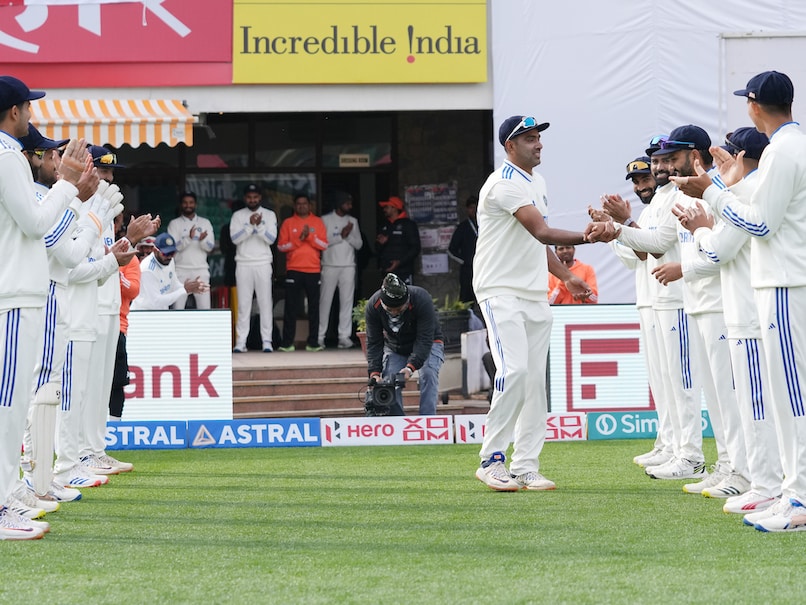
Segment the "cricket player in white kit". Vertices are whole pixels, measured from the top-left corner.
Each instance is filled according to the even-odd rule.
[[[141,272],[140,291],[137,297],[131,302],[131,310],[168,310],[175,301],[189,293],[209,292],[209,285],[197,278],[180,281],[173,257],[177,251],[177,244],[173,237],[170,233],[161,233],[155,240],[153,252],[141,260],[140,266]]]
[[[356,271],[355,252],[361,248],[363,244],[357,220],[349,214],[352,207],[352,196],[343,191],[337,193],[335,209],[321,217],[326,229],[328,247],[321,254],[320,293],[319,309],[320,313],[318,340],[319,346],[324,346],[333,298],[337,287],[339,292],[338,341],[337,346],[344,349],[351,348],[353,343],[350,337],[352,330],[352,310],[355,291]]]
[[[744,521],[762,531],[785,532],[806,531],[806,407],[804,403],[806,368],[806,293],[806,136],[792,119],[791,108],[795,88],[787,75],[769,70],[753,77],[744,88],[733,93],[747,98],[748,115],[757,129],[768,136],[770,143],[761,156],[758,171],[758,185],[748,204],[710,180],[706,174],[678,179],[678,186],[693,197],[703,197],[725,221],[751,234],[751,284],[755,290],[769,376],[770,391],[779,438],[784,479],[781,500],[765,510],[745,515]],[[712,150],[725,185],[732,186],[743,177],[741,154],[735,159],[724,150],[715,146]]]
[[[491,174],[480,191],[477,215],[479,231],[474,267],[473,285],[487,325],[490,347],[496,368],[491,406],[487,416],[485,434],[480,454],[481,462],[475,476],[494,491],[554,490],[555,484],[540,473],[539,456],[545,440],[547,415],[546,368],[552,317],[547,297],[549,270],[563,281],[574,296],[583,298],[591,295],[590,287],[559,261],[548,245],[578,245],[586,242],[584,234],[547,227],[548,212],[545,180],[532,169],[540,164],[542,145],[539,133],[548,128],[549,123],[538,123],[534,117],[511,116],[499,127],[499,141],[506,151],[507,158],[501,167]],[[515,437],[510,469],[506,468],[506,452]]]
[[[619,242],[634,250],[648,252],[647,262],[654,294],[652,303],[655,314],[655,325],[661,344],[655,352],[661,356],[665,389],[670,396],[669,416],[673,437],[673,458],[665,460],[661,455],[656,458],[657,465],[646,465],[646,472],[655,479],[703,478],[706,474],[702,446],[699,369],[697,362],[700,353],[694,345],[697,341],[689,339],[689,319],[683,309],[683,288],[679,280],[661,284],[654,275],[662,265],[681,262],[677,233],[677,222],[671,211],[676,194],[675,186],[669,182],[669,168],[662,162],[663,156],[654,156],[664,139],[656,148],[647,149],[658,187],[650,204],[642,213],[640,229],[625,225],[619,228]],[[595,223],[603,229],[607,227],[607,223]]]
[[[753,289],[750,283],[750,235],[721,221],[716,224],[701,207],[692,207],[682,211],[676,211],[680,222],[692,233],[701,253],[720,267],[725,322],[727,326],[734,380],[747,453],[747,462],[751,489],[743,494],[729,497],[723,507],[724,512],[745,514],[767,509],[780,499],[782,474],[779,450],[769,394],[768,376],[761,330]],[[726,140],[736,153],[744,151],[745,177],[731,188],[732,192],[745,202],[749,201],[757,184],[759,157],[769,142],[766,135],[751,127],[736,129]]]
[[[236,277],[238,304],[238,311],[234,352],[244,352],[250,329],[252,298],[256,297],[260,315],[260,328],[263,352],[272,352],[273,313],[272,280],[272,257],[271,245],[276,241],[278,233],[277,218],[273,211],[261,206],[261,193],[256,184],[248,184],[245,189],[244,198],[246,207],[234,212],[230,222],[230,237],[236,248]]]
[[[69,269],[78,265],[87,255],[93,245],[100,238],[103,219],[85,207],[78,207],[82,214],[81,219],[69,208],[45,236],[50,282],[44,329],[44,342],[35,370],[34,392],[24,444],[26,457],[31,459],[33,468],[25,474],[26,482],[40,502],[77,500],[82,496],[78,490],[64,488],[53,481],[53,462],[57,417],[61,400],[62,371],[68,339],[69,305],[67,298],[67,285]],[[36,167],[37,181],[34,185],[36,198],[39,204],[57,180],[57,171],[61,160],[56,150],[68,141],[52,141],[43,137],[31,124],[28,136],[21,140],[25,149],[31,149],[28,160]],[[37,150],[43,155],[37,163]]]
[[[63,178],[45,197],[41,204],[36,204],[30,165],[22,153],[18,138],[27,135],[30,116],[30,100],[43,97],[45,92],[31,91],[23,82],[10,76],[0,76],[0,243],[5,261],[0,269],[0,324],[3,353],[2,380],[0,384],[0,539],[39,539],[50,529],[47,523],[28,520],[8,508],[5,504],[19,476],[19,458],[25,423],[30,401],[36,356],[43,339],[43,316],[49,283],[46,252],[43,237],[79,193],[77,185],[81,184],[85,194],[97,187],[97,175],[92,174],[82,140],[70,142],[65,152]]]
[[[215,248],[215,240],[213,226],[209,220],[196,214],[197,196],[192,192],[183,192],[180,197],[180,206],[181,216],[170,221],[167,228],[168,233],[173,237],[176,243],[176,253],[174,259],[177,279],[181,282],[198,279],[206,284],[210,284],[210,274],[208,262],[208,254]],[[193,293],[196,309],[211,309],[210,290]],[[172,304],[173,309],[184,309],[188,298],[187,291]]]

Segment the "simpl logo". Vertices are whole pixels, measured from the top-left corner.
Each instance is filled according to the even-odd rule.
[[[595,423],[596,428],[599,433],[604,436],[609,436],[615,433],[618,426],[618,423],[612,415],[608,414],[601,414],[596,418]]]
[[[599,412],[619,410],[652,410],[652,405],[644,361],[640,346],[640,325],[636,323],[602,323],[598,324],[566,324],[565,332],[566,409],[570,412]]]

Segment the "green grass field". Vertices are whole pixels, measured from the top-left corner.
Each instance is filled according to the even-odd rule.
[[[806,535],[765,534],[742,525],[740,517],[721,513],[721,501],[683,494],[680,482],[650,480],[630,459],[651,448],[650,441],[597,441],[546,444],[541,470],[559,485],[555,492],[494,493],[474,478],[478,445],[392,447],[201,450],[120,452],[119,458],[136,463],[135,473],[113,477],[108,486],[84,490],[84,498],[47,517],[53,529],[42,541],[0,544],[6,575],[0,591],[1,603],[372,603],[792,603],[802,600],[806,581],[798,570],[803,563]],[[713,459],[713,440],[706,440],[707,454]]]

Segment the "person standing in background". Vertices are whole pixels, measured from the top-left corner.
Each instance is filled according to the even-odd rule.
[[[338,348],[345,349],[353,347],[351,338],[352,326],[352,311],[356,279],[356,251],[361,249],[363,244],[357,219],[349,215],[352,208],[352,196],[346,192],[338,191],[335,196],[335,209],[321,218],[326,228],[328,246],[321,256],[320,315],[318,344],[324,347],[331,307],[336,287],[339,291]]]
[[[392,196],[386,201],[379,202],[387,221],[381,228],[376,238],[379,268],[386,273],[394,273],[407,284],[411,284],[415,268],[414,263],[421,250],[419,231],[416,223],[408,217],[404,209],[404,203],[398,196]]]
[[[460,289],[459,300],[463,302],[475,302],[475,296],[472,285],[473,267],[473,259],[475,255],[478,232],[478,223],[476,217],[478,202],[478,196],[470,196],[465,203],[467,218],[457,226],[451,238],[448,249],[449,254],[460,266]]]
[[[328,247],[326,226],[320,218],[311,213],[311,205],[309,197],[305,194],[297,194],[294,199],[294,214],[282,223],[278,240],[278,250],[286,254],[286,291],[282,345],[279,350],[286,352],[295,351],[294,341],[300,296],[304,290],[307,299],[309,329],[306,347],[306,351],[320,351],[325,348],[319,343],[319,308],[321,263],[319,254]]]
[[[588,284],[592,290],[592,294],[583,300],[575,298],[568,290],[563,281],[552,274],[549,275],[549,304],[585,304],[598,302],[598,286],[595,272],[592,266],[583,263],[574,257],[575,253],[575,245],[556,245],[555,252],[560,261],[566,265],[570,271]]]
[[[244,193],[244,200],[246,207],[234,212],[231,219],[229,232],[231,240],[236,248],[236,268],[235,272],[238,304],[237,309],[236,340],[233,352],[240,353],[247,350],[246,342],[250,331],[252,300],[256,296],[260,317],[260,329],[263,351],[269,353],[273,351],[272,339],[273,325],[272,284],[272,255],[271,246],[277,238],[277,218],[275,213],[261,205],[262,197],[260,190],[255,183],[246,186]]]
[[[174,259],[177,278],[183,283],[187,280],[198,279],[205,283],[210,284],[210,274],[207,257],[216,244],[212,225],[209,220],[196,214],[197,198],[194,192],[183,192],[180,197],[180,207],[181,215],[168,223],[167,232],[173,236],[176,243],[176,253]],[[196,309],[211,309],[210,294],[209,289],[193,294]],[[178,298],[172,305],[172,309],[184,309],[188,298],[187,293]]]

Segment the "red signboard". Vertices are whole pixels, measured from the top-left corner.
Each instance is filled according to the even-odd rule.
[[[51,88],[81,88],[130,86],[170,86],[227,84],[232,82],[232,0],[206,0],[202,3],[178,0],[0,0],[0,59],[3,73],[15,75],[32,87]]]

